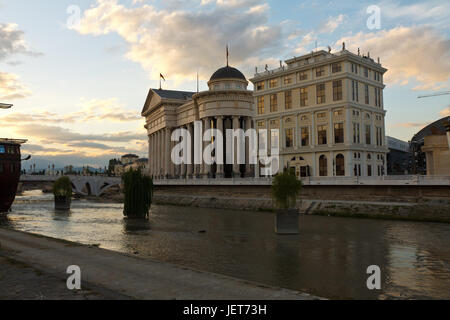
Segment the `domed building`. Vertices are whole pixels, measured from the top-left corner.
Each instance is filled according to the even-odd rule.
[[[254,176],[254,166],[249,165],[248,156],[248,142],[247,140],[246,164],[238,164],[235,152],[235,161],[228,163],[225,158],[223,164],[215,163],[209,165],[202,160],[202,164],[194,164],[194,150],[195,142],[194,125],[195,121],[201,121],[203,132],[209,129],[217,129],[224,133],[223,154],[228,153],[225,133],[226,129],[249,129],[253,127],[253,118],[255,114],[253,103],[253,92],[246,90],[249,83],[241,72],[235,68],[228,65],[217,70],[211,77],[208,83],[209,90],[198,93],[156,89],[150,89],[141,115],[146,118],[146,128],[148,132],[149,142],[149,174],[156,178],[218,178],[247,177]],[[187,164],[175,165],[171,160],[171,153],[177,142],[172,142],[171,138],[173,131],[179,128],[185,128],[190,134],[192,152],[188,156]],[[211,143],[203,141],[203,149]]]

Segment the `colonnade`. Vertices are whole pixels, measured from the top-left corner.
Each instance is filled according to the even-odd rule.
[[[238,164],[237,143],[234,144],[234,160],[232,164],[226,164],[226,135],[225,133],[227,129],[242,129],[246,131],[254,126],[253,121],[251,117],[231,116],[217,116],[201,118],[203,131],[202,135],[209,129],[217,129],[223,133],[224,141],[224,164],[217,164],[209,165],[202,160],[202,164],[194,164],[194,123],[190,122],[180,127],[185,129],[190,133],[191,143],[191,160],[184,164],[178,165],[174,164],[171,158],[172,149],[180,142],[171,141],[172,132],[179,128],[164,128],[149,135],[149,174],[156,179],[183,179],[210,178],[253,177],[257,175],[258,165],[250,165],[250,150],[249,139],[245,138],[245,165]],[[211,142],[202,142],[202,155],[204,150]]]

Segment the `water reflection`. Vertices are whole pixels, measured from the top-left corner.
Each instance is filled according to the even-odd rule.
[[[272,213],[250,212],[163,206],[153,206],[149,221],[123,219],[123,205],[75,201],[70,212],[56,213],[51,202],[15,203],[11,214],[4,224],[12,228],[89,244],[100,244],[101,247],[186,266],[277,286],[300,290],[331,298],[387,299],[392,298],[450,298],[450,248],[450,225],[443,224],[364,220],[341,218],[301,216],[301,234],[290,236],[279,236],[273,233],[274,218]],[[379,265],[382,270],[382,291],[369,291],[366,286],[367,275],[366,270],[369,265]]]

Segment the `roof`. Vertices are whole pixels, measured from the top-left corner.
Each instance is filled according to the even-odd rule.
[[[228,66],[227,66],[217,70],[212,76],[210,80],[210,81],[214,80],[223,79],[233,78],[234,79],[240,79],[246,81],[246,79],[244,75],[238,69]]]
[[[169,90],[151,89],[162,98],[165,99],[169,99],[186,100],[190,100],[195,93],[193,92],[181,91]]]
[[[122,158],[127,157],[128,158],[132,158],[130,157],[135,158],[139,158],[139,156],[132,154],[125,154],[127,155],[123,155]]]
[[[449,123],[450,121],[450,116],[447,116],[430,124],[421,130],[415,135],[414,136],[412,140],[415,141],[420,141],[424,139],[424,137],[431,135],[442,135],[446,134],[446,130],[444,124]]]

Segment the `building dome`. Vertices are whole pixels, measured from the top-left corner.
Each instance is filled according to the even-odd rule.
[[[222,79],[238,79],[246,81],[246,79],[244,75],[237,69],[229,66],[227,66],[217,70],[212,76],[210,80],[211,81]]]

